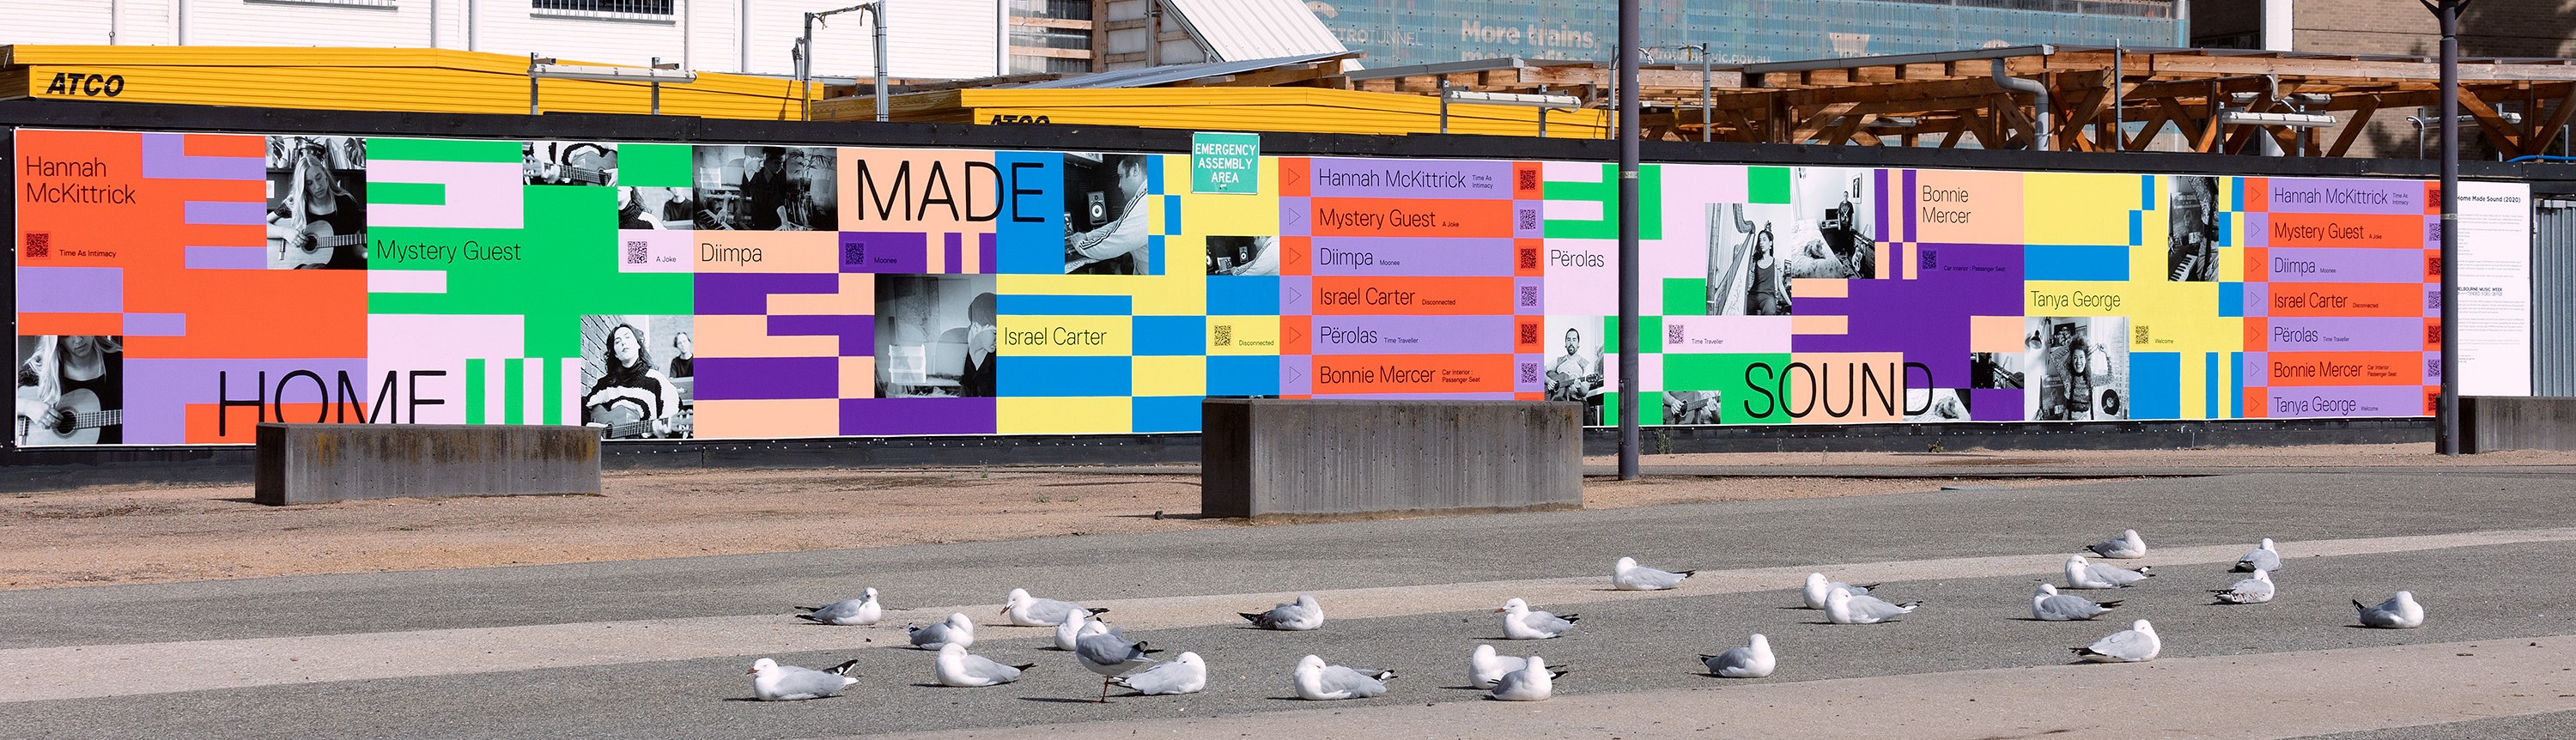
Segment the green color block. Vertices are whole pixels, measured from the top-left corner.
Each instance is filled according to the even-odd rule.
[[[366,192],[370,205],[418,205],[437,206],[446,204],[446,185],[438,183],[408,183],[389,182],[370,185]]]
[[[1600,182],[1569,182],[1551,181],[1543,184],[1544,199],[1555,201],[1593,201],[1601,204],[1599,219],[1548,218],[1544,225],[1544,236],[1548,238],[1574,238],[1615,239],[1619,238],[1618,209],[1618,172],[1615,164],[1602,164],[1603,173]],[[1641,165],[1639,176],[1639,227],[1641,240],[1662,239],[1661,165]]]
[[[564,392],[567,379],[563,377],[563,364],[559,362],[544,362],[544,383],[543,424],[558,425],[564,424],[563,413]]]
[[[451,262],[417,264],[377,260],[370,269],[439,269],[448,272],[446,293],[375,293],[368,298],[371,314],[513,315],[524,317],[525,337],[524,357],[551,359],[579,357],[581,316],[603,314],[683,315],[695,313],[693,275],[685,273],[628,273],[618,271],[621,245],[617,237],[617,190],[600,187],[520,186],[527,218],[521,229],[378,227],[369,236],[402,244],[422,243],[458,247],[473,241],[482,259],[466,254]]]
[[[693,168],[693,147],[687,145],[626,143],[618,145],[618,185],[638,187],[692,187],[694,183]]]
[[[524,389],[525,385],[524,368],[525,363],[517,361],[504,361],[504,418],[501,423],[510,424],[522,424],[527,423],[524,417]]]
[[[1640,395],[1639,411],[1640,425],[1658,425],[1666,423],[1660,392],[1644,391]],[[1616,426],[1620,424],[1619,413],[1619,393],[1614,391],[1603,394],[1603,426]]]
[[[1751,204],[1787,204],[1791,202],[1792,171],[1785,167],[1757,167],[1748,167],[1748,199]]]
[[[395,138],[369,138],[365,144],[369,159],[499,163],[523,163],[525,159],[521,142],[512,141],[451,140]],[[371,193],[375,185],[371,180],[370,187]]]
[[[1646,342],[1637,350],[1641,354],[1658,353],[1663,351],[1662,332],[1662,317],[1654,315],[1640,315],[1638,329]],[[1603,316],[1603,354],[1605,363],[1616,363],[1621,344],[1621,336],[1618,330],[1618,316]]]
[[[1694,316],[1707,315],[1707,282],[1705,278],[1665,278],[1663,282],[1663,305],[1661,314],[1668,316]]]
[[[1741,354],[1674,354],[1663,357],[1663,381],[1667,390],[1717,390],[1724,405],[1720,417],[1725,424],[1783,424],[1791,420],[1783,404],[1787,382],[1780,375],[1791,360],[1787,353],[1745,353]]]
[[[467,359],[464,368],[465,395],[465,424],[484,424],[485,388],[486,359]]]

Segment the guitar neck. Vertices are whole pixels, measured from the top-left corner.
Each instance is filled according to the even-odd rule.
[[[324,247],[333,248],[364,245],[367,237],[362,232],[353,234],[315,237],[314,242],[317,248]]]
[[[683,412],[659,419],[648,419],[608,425],[603,436],[610,438],[617,438],[654,431],[654,424],[659,421],[684,422],[688,420],[692,412],[683,410]]]
[[[74,412],[72,429],[86,429],[121,426],[122,412],[121,409],[90,412]],[[20,417],[16,435],[23,438],[34,428],[49,428],[25,417]]]

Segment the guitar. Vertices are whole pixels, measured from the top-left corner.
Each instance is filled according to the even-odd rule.
[[[91,390],[79,389],[66,393],[50,407],[36,395],[34,386],[20,388],[17,408],[15,437],[20,446],[97,444],[100,437],[99,428],[121,425],[121,410],[101,410],[99,400]],[[67,432],[60,432],[48,423],[54,409],[70,410],[73,415],[72,428]]]
[[[688,438],[693,430],[693,410],[685,408],[675,414],[657,419],[645,417],[629,405],[602,404],[589,407],[592,424],[601,428],[603,439],[656,438]],[[664,423],[668,429],[667,435],[654,428],[657,421]]]
[[[275,239],[280,255],[279,266],[291,269],[311,269],[326,267],[339,249],[365,247],[366,237],[364,232],[338,236],[331,224],[325,221],[313,220],[306,223],[303,230],[311,239],[309,244],[300,249],[289,247],[283,239]]]

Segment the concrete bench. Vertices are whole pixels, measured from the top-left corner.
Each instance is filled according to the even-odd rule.
[[[567,494],[596,494],[601,492],[599,431],[586,426],[494,425],[296,424],[265,423],[256,428],[255,501],[269,505],[405,497]]]
[[[1581,405],[1567,402],[1208,399],[1202,406],[1202,516],[1263,520],[1364,518],[1370,515],[1518,511],[1581,508]]]
[[[2576,397],[2525,397],[2463,396],[2459,398],[2461,447],[2464,452],[2475,453],[2511,450],[2576,450]]]

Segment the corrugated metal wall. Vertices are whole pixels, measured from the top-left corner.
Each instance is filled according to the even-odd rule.
[[[1431,96],[1308,88],[1201,88],[1065,89],[974,89],[898,96],[891,104],[895,120],[993,123],[996,116],[1013,116],[1015,121],[1080,124],[1215,130],[1248,130],[1367,134],[1437,133],[1440,129],[1439,101]],[[1451,105],[1449,132],[1461,134],[1536,136],[1537,108],[1486,105]],[[1614,118],[1608,110],[1551,111],[1547,134],[1552,138],[1608,138]],[[817,102],[813,116],[818,120],[863,120],[873,118],[874,99],[865,95]]]
[[[113,23],[110,16],[111,0],[11,0],[0,3],[0,41],[19,43],[85,44],[109,44]],[[158,43],[142,37],[129,35],[122,43]],[[131,35],[133,29],[117,29]]]
[[[2576,396],[2576,197],[2544,197],[2534,198],[2533,278],[2533,394],[2541,396]]]
[[[78,91],[48,94],[49,83],[58,75],[116,75],[122,83],[113,100],[180,104],[321,109],[524,114],[528,109],[527,57],[446,50],[250,47],[18,46],[0,47],[11,63],[0,76],[11,88],[0,90],[0,100],[19,97],[101,100]],[[801,114],[795,84],[784,79],[702,72],[695,83],[663,86],[663,113],[719,118],[792,120]],[[540,82],[541,109],[550,112],[646,113],[650,106],[650,88],[643,83],[548,79]],[[566,57],[565,64],[592,63]]]

